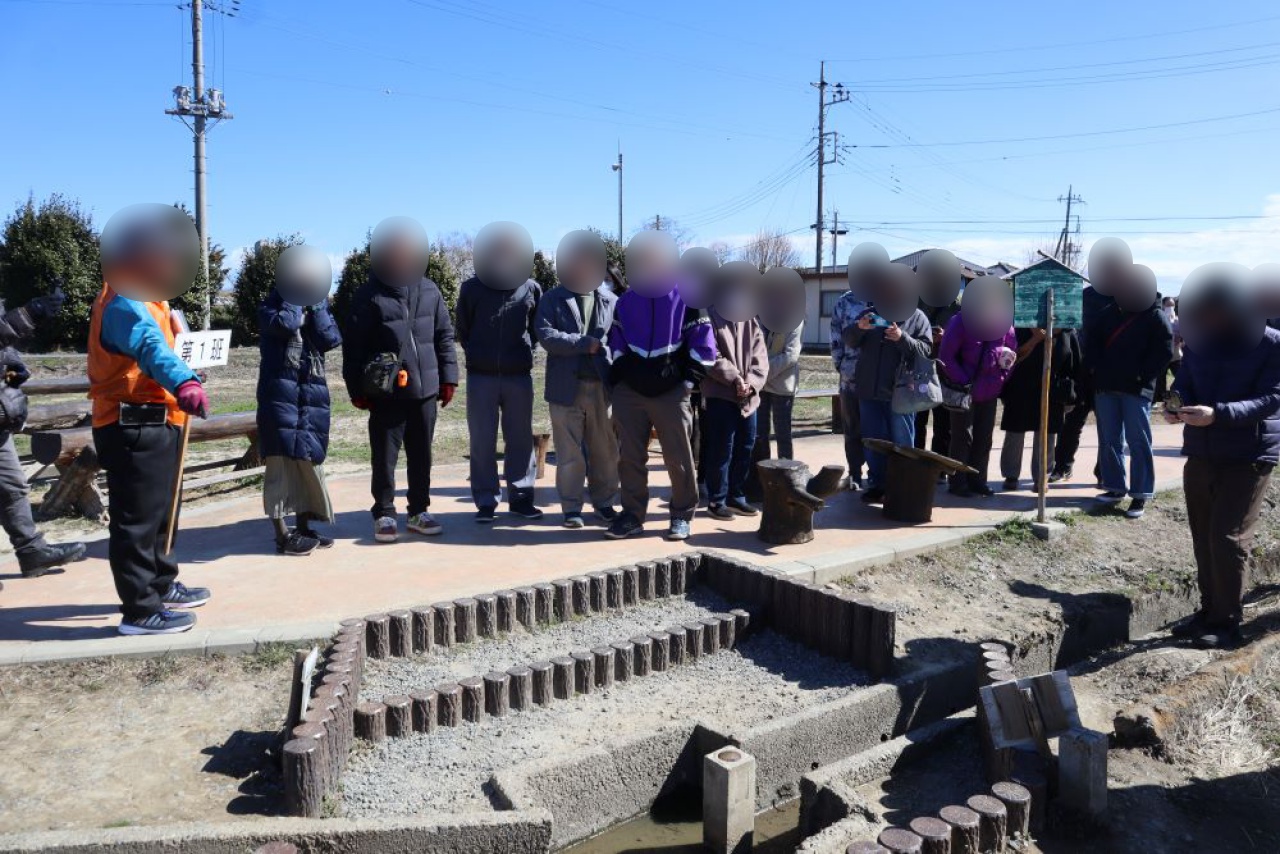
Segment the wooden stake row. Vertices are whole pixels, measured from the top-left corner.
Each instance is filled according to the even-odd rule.
[[[876,851],[884,851],[893,854],[1001,854],[1010,849],[1009,841],[1028,839],[1031,795],[1025,787],[1011,782],[996,783],[989,795],[976,795],[968,799],[965,806],[948,806],[940,810],[937,817],[919,817],[911,821],[908,828],[890,827],[882,831],[876,843],[858,842],[847,846],[846,854],[865,854]]]

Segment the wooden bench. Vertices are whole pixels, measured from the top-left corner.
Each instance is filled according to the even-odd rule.
[[[60,477],[47,494],[36,513],[39,519],[55,518],[74,510],[88,518],[103,521],[107,515],[97,481],[100,467],[90,426],[60,430],[36,430],[31,435],[31,453],[40,464],[56,466]],[[192,421],[190,442],[203,442],[242,437],[250,439],[249,449],[240,457],[188,466],[183,475],[232,466],[232,471],[183,481],[183,492],[262,474],[263,470],[258,450],[256,415],[253,411],[218,415]]]
[[[808,389],[799,389],[795,395],[795,399],[806,399],[831,398],[831,433],[842,434],[844,430],[843,418],[840,401],[840,394],[838,388]]]

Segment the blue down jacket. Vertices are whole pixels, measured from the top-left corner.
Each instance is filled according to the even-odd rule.
[[[326,302],[306,309],[286,303],[274,290],[259,307],[260,369],[257,390],[257,416],[259,445],[261,456],[282,456],[320,464],[326,459],[330,425],[330,396],[325,377],[325,353],[342,345],[340,333]]]

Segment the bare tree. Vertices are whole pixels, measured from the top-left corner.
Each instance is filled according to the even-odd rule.
[[[473,252],[474,235],[459,231],[454,231],[447,234],[438,235],[435,242],[438,250],[443,256],[447,265],[456,273],[458,282],[462,282],[474,275]]]
[[[799,265],[799,256],[789,238],[781,232],[775,231],[763,230],[757,233],[755,239],[742,248],[739,253],[740,259],[751,263],[759,268],[761,272],[773,267],[794,267]]]
[[[711,243],[708,247],[714,254],[718,263],[722,265],[731,259],[733,252],[733,248],[725,241],[719,240]]]
[[[644,222],[641,230],[655,230],[667,232],[671,235],[678,248],[682,251],[690,245],[694,236],[692,232],[681,225],[675,220],[669,217],[658,214]]]

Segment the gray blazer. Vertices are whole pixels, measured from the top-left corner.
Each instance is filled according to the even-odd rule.
[[[550,403],[573,405],[579,384],[579,367],[583,358],[587,359],[602,383],[608,379],[610,360],[607,336],[612,324],[617,297],[603,288],[595,290],[595,308],[588,328],[584,330],[576,295],[563,286],[557,286],[546,293],[538,303],[534,324],[536,334],[547,355],[545,400]],[[598,341],[601,346],[594,356],[587,356],[590,339]]]

